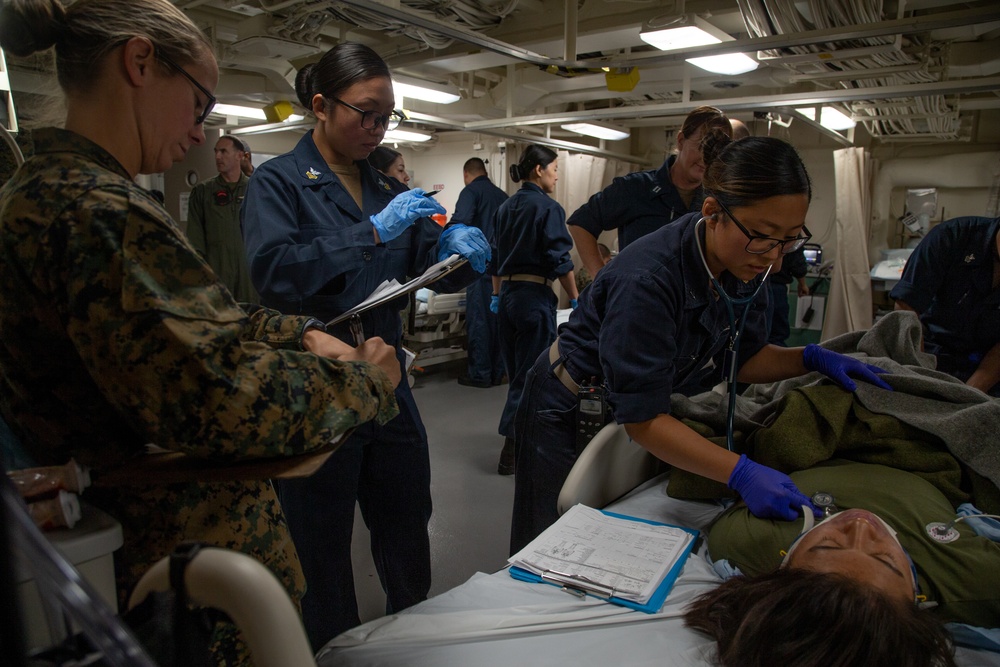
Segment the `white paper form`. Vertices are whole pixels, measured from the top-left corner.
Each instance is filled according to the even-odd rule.
[[[373,307],[414,291],[443,277],[465,264],[467,260],[456,254],[454,254],[430,267],[421,275],[401,285],[397,280],[385,281],[380,285],[365,299],[361,303],[328,322],[328,326],[332,326]]]
[[[649,599],[693,537],[686,531],[669,526],[656,525],[609,516],[597,510],[578,504],[565,513],[562,517],[522,550],[509,559],[509,563],[568,586],[643,603]]]

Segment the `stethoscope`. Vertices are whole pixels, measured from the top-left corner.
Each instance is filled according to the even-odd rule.
[[[750,303],[757,297],[767,278],[774,264],[769,266],[757,287],[750,296],[735,299],[729,296],[715,277],[707,263],[699,232],[699,226],[703,226],[705,219],[703,216],[695,225],[694,234],[698,250],[699,257],[714,288],[725,304],[728,317],[730,334],[725,355],[724,370],[727,382],[728,406],[726,425],[726,443],[729,451],[734,451],[734,421],[736,405],[736,366],[740,340],[745,325]],[[735,314],[735,305],[746,306],[738,322]]]

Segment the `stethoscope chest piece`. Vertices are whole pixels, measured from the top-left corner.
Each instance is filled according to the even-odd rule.
[[[824,492],[816,492],[811,498],[812,503],[823,512],[824,518],[826,518],[838,512],[838,509],[834,503],[834,499],[832,494]]]
[[[958,539],[960,535],[956,528],[952,525],[947,524],[940,522],[934,522],[927,524],[925,529],[930,538],[935,541],[941,543],[949,543]]]

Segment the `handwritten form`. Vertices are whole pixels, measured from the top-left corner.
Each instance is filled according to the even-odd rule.
[[[645,604],[693,538],[691,533],[675,527],[651,524],[607,515],[597,510],[578,504],[565,513],[559,520],[509,560],[510,564],[532,572],[546,579],[607,597],[613,596]]]

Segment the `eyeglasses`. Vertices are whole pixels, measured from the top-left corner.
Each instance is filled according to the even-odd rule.
[[[752,254],[765,254],[779,245],[781,254],[789,254],[799,249],[811,239],[811,234],[805,226],[803,226],[803,233],[793,239],[782,240],[763,236],[755,236],[742,224],[738,220],[717,196],[716,201],[725,213],[748,239],[745,251]]]
[[[216,97],[211,93],[183,68],[161,53],[157,53],[157,57],[183,76],[202,93],[206,96],[207,100],[202,111],[195,119],[195,125],[201,125],[212,111],[217,101]]]
[[[375,128],[380,125],[384,126],[386,130],[393,130],[397,128],[401,122],[408,120],[403,112],[399,110],[393,110],[387,115],[374,111],[367,111],[345,102],[335,97],[331,97],[332,100],[361,114],[361,128],[370,130]]]

